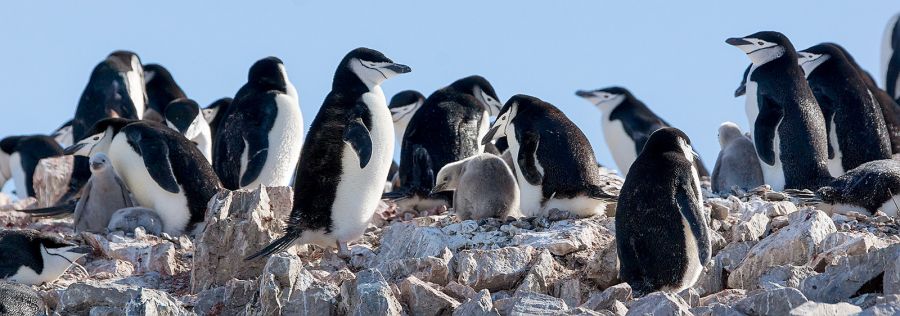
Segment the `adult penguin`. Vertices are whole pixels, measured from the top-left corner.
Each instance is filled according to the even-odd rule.
[[[181,88],[175,81],[170,72],[164,66],[157,64],[149,64],[143,66],[144,70],[145,86],[148,99],[147,108],[144,113],[143,119],[159,122],[164,122],[166,106],[176,99],[187,98],[187,96]]]
[[[16,195],[21,199],[36,196],[35,190],[33,186],[33,174],[40,160],[46,158],[60,156],[63,154],[63,149],[52,137],[43,135],[31,135],[27,136],[11,136],[0,140],[0,186],[10,179],[14,180],[16,191]]]
[[[233,99],[229,97],[225,97],[215,101],[202,110],[203,116],[206,120],[210,129],[210,134],[212,137],[212,148],[216,148],[215,135],[217,135],[218,128]],[[213,160],[215,160],[214,151],[213,153]]]
[[[694,153],[688,137],[676,128],[662,128],[651,135],[644,149],[635,161],[623,184],[618,201],[615,222],[617,251],[620,264],[620,278],[634,289],[636,297],[655,291],[663,290],[677,293],[692,286],[697,280],[711,255],[708,224],[703,209],[703,202],[699,177],[693,162]]]
[[[832,179],[827,168],[827,137],[823,115],[798,63],[798,55],[790,41],[780,32],[764,31],[740,38],[730,38],[725,42],[744,51],[754,64],[748,72],[746,87],[748,117],[752,124],[752,133],[766,183],[776,190],[793,189],[816,189]]]
[[[209,200],[223,187],[209,163],[196,146],[179,133],[158,123],[147,121],[138,121],[113,118],[98,122],[92,131],[93,135],[66,149],[66,153],[82,156],[91,156],[96,153],[103,153],[108,156],[114,168],[130,190],[138,205],[156,210],[163,221],[163,231],[172,235],[180,235],[192,225],[203,221]]]
[[[275,57],[266,57],[251,65],[247,82],[238,92],[225,114],[217,131],[214,152],[213,167],[227,189],[255,188],[260,185],[267,186],[288,186],[296,170],[303,139],[303,121],[295,88],[289,80],[284,66],[281,60]]]
[[[900,104],[900,14],[896,14],[890,19],[885,31],[882,46],[882,72],[885,84],[885,91]]]
[[[364,232],[379,203],[384,184],[393,156],[394,131],[390,113],[380,84],[395,75],[410,72],[410,67],[395,63],[380,52],[366,48],[357,48],[348,53],[340,63],[335,73],[331,92],[326,97],[311,126],[301,154],[294,190],[294,200],[293,209],[284,235],[257,253],[249,256],[248,260],[287,249],[296,242],[317,244],[326,248],[337,247],[342,256],[349,255],[345,244],[359,238]]]
[[[489,129],[489,116],[499,112],[499,100],[494,89],[486,79],[480,76],[470,76],[458,80],[446,87],[433,92],[411,119],[403,137],[399,174],[400,187],[384,196],[397,201],[399,208],[406,210],[426,210],[450,204],[452,193],[448,192],[431,194],[435,183],[434,177],[446,164],[461,160],[484,152],[484,145],[479,142]]]
[[[505,137],[509,145],[520,190],[521,211],[526,216],[545,216],[549,210],[555,208],[568,211],[578,216],[586,217],[601,213],[614,196],[603,191],[599,168],[590,143],[582,131],[557,108],[551,104],[537,98],[525,95],[516,95],[508,100],[487,134],[482,140],[483,144]]]

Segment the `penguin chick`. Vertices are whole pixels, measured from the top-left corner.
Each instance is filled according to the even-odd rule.
[[[96,233],[104,233],[113,213],[122,208],[134,206],[135,204],[125,184],[117,174],[108,156],[103,153],[96,153],[90,157],[90,167],[92,175],[85,186],[82,196],[76,204],[74,212],[74,224],[76,232],[86,231]]]
[[[519,190],[511,170],[502,159],[492,154],[484,153],[445,165],[439,172],[433,193],[445,191],[455,191],[453,202],[455,212],[461,220],[475,219],[476,220],[491,217],[503,219],[513,213],[517,213],[519,206]]]
[[[128,234],[132,234],[137,227],[143,227],[147,233],[155,235],[161,235],[163,228],[162,221],[158,213],[151,209],[140,207],[130,207],[117,210],[112,215],[107,228],[108,232],[118,231],[122,231]]]
[[[724,193],[735,187],[748,190],[764,184],[763,175],[757,156],[754,143],[749,137],[745,136],[737,125],[732,122],[725,122],[719,128],[718,137],[721,149],[713,171],[711,181],[713,192]]]

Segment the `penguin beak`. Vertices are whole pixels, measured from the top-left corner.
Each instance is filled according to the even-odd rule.
[[[735,46],[740,46],[744,45],[753,44],[752,43],[742,38],[727,38],[725,42],[730,45]]]
[[[86,145],[87,144],[80,143],[68,147],[63,151],[64,155],[74,155]]]
[[[583,90],[579,90],[575,92],[576,96],[578,96],[584,98],[588,98],[594,96],[591,92]]]
[[[443,183],[439,183],[433,188],[432,189],[430,193],[432,195],[440,192],[447,191],[445,188],[445,186]]]
[[[489,143],[493,140],[495,135],[499,130],[500,125],[496,125],[490,128],[490,129],[482,140],[480,145],[485,145]]]
[[[734,95],[735,98],[742,96],[746,93],[746,84],[740,84],[738,88],[735,90]]]
[[[392,71],[397,74],[400,74],[412,72],[410,67],[406,65],[393,63],[382,67],[383,68]]]
[[[68,252],[84,254],[88,254],[93,252],[93,248],[89,246],[80,246],[68,250]]]

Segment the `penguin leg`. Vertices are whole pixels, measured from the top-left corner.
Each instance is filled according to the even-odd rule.
[[[349,249],[349,248],[346,242],[338,241],[336,242],[337,246],[337,256],[342,259],[345,260],[349,260],[351,256]]]

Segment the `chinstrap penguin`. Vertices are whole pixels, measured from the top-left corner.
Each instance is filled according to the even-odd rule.
[[[212,137],[209,125],[203,116],[199,106],[195,101],[188,99],[176,99],[166,106],[165,111],[165,117],[166,125],[182,134],[189,140],[194,143],[208,161],[212,164]]]
[[[90,157],[90,165],[92,176],[84,187],[84,191],[76,204],[74,212],[74,225],[76,233],[84,231],[96,233],[106,233],[106,229],[114,213],[120,209],[134,206],[135,204],[124,182],[117,174],[107,154],[97,152]]]
[[[821,188],[816,192],[825,204],[831,207],[832,211],[839,212],[853,211],[864,214],[872,214],[879,209],[887,215],[897,217],[900,206],[900,161],[893,159],[885,159],[865,163],[839,177],[829,185]]]
[[[28,136],[11,136],[0,140],[0,186],[7,181],[11,179],[14,181],[17,197],[21,199],[28,197],[34,197],[36,194],[33,185],[33,174],[40,160],[45,158],[61,156],[63,153],[63,149],[52,137],[43,135],[30,135]]]
[[[493,154],[483,153],[444,166],[437,175],[436,182],[433,192],[454,191],[453,198],[453,209],[460,220],[472,219],[476,220],[491,217],[504,219],[508,216],[517,214],[519,206],[519,190],[515,179],[510,169],[500,157]]]
[[[66,147],[74,144],[72,122],[73,124],[73,120],[69,120],[54,131],[50,136],[53,137],[56,142],[60,144],[61,147]]]
[[[577,96],[584,98],[599,108],[603,115],[601,122],[605,139],[617,165],[623,176],[627,175],[630,166],[639,154],[650,135],[659,128],[671,126],[652,111],[641,101],[634,96],[629,90],[621,87],[611,87],[590,91],[580,90],[576,92]],[[699,157],[694,157],[700,177],[709,176],[708,172]]]
[[[349,255],[345,244],[362,236],[380,201],[386,177],[392,160],[394,140],[394,129],[385,97],[380,85],[386,80],[397,75],[410,72],[410,67],[396,63],[380,52],[366,48],[357,48],[348,53],[339,64],[335,73],[332,88],[312,123],[301,153],[294,189],[294,204],[284,235],[257,253],[249,256],[248,260],[287,249],[297,242],[305,244],[312,243],[328,248],[337,246],[339,254]]]
[[[896,14],[890,20],[885,30],[884,37],[882,44],[881,60],[882,76],[884,79],[886,92],[900,104],[900,14]]]
[[[744,190],[749,190],[764,184],[763,174],[758,159],[753,141],[742,133],[739,127],[734,122],[725,122],[718,128],[718,138],[721,149],[711,176],[711,183],[713,192],[720,193],[728,193],[735,187]]]
[[[109,158],[113,166],[131,192],[138,205],[156,210],[162,219],[165,232],[171,235],[181,235],[189,226],[203,221],[208,203],[221,187],[221,183],[209,163],[195,145],[176,132],[158,123],[147,121],[137,121],[113,118],[98,122],[92,131],[93,135],[66,149],[66,153],[81,156],[90,156],[97,153],[105,153]]]
[[[212,148],[216,148],[215,136],[217,133],[219,125],[233,100],[231,97],[225,97],[215,101],[202,110],[203,115],[209,125],[210,131],[210,135],[212,135]],[[212,159],[216,159],[214,155]]]
[[[250,68],[247,82],[238,92],[225,113],[215,135],[215,144],[213,165],[225,188],[233,190],[244,188],[255,188],[260,185],[269,186],[289,186],[295,173],[303,140],[303,122],[296,90],[289,80],[284,66],[281,60],[275,57],[267,57],[256,62]]]
[[[424,103],[425,98],[420,92],[413,90],[406,90],[398,93],[393,96],[388,104],[394,125],[395,139],[395,144],[401,144],[407,127],[412,117]],[[393,161],[388,176],[385,191],[386,193],[392,191],[395,183],[399,184],[399,179],[397,175],[400,165]]]
[[[143,66],[144,72],[145,86],[147,97],[147,107],[143,115],[143,119],[159,122],[164,122],[167,105],[177,99],[187,98],[187,95],[175,81],[170,72],[164,67],[158,64],[149,64]]]
[[[509,145],[509,150],[512,155],[520,191],[520,208],[524,216],[537,216],[546,215],[549,210],[555,208],[569,212],[578,216],[585,217],[603,213],[607,205],[614,197],[603,190],[603,185],[597,163],[591,145],[582,131],[557,108],[551,104],[534,97],[523,95],[516,95],[508,100],[481,143],[487,143],[493,140],[505,137]]]
[[[823,115],[798,63],[798,55],[790,41],[779,32],[763,31],[745,37],[727,39],[726,43],[737,47],[747,54],[753,64],[746,78],[746,104],[748,119],[752,124],[751,132],[766,182],[775,190],[794,189],[809,189],[814,190],[831,180],[827,167],[827,137]]]
[[[891,145],[885,121],[882,115],[881,107],[867,86],[859,71],[835,44],[823,43],[799,52],[799,60],[825,120],[828,146],[828,168],[831,175],[837,177],[865,162],[891,158]]]
[[[652,133],[644,149],[635,161],[622,187],[619,197],[615,220],[616,242],[620,267],[619,278],[631,285],[636,297],[660,290],[677,293],[694,285],[711,255],[708,227],[703,209],[703,202],[698,173],[692,162],[694,154],[687,136],[676,128],[664,128]]]
[[[38,285],[54,281],[62,275],[77,260],[92,250],[88,247],[81,247],[58,238],[42,234],[34,230],[0,230],[0,255],[0,279],[31,285]]]

